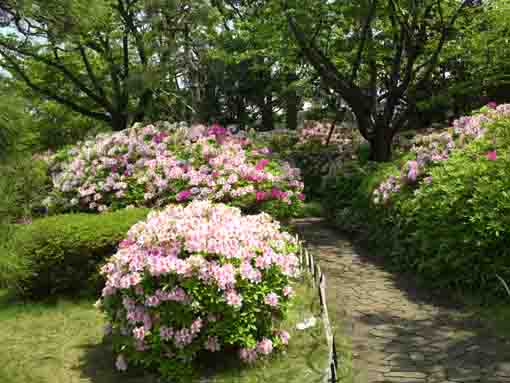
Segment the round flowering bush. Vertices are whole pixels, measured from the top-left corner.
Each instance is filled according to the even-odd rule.
[[[488,127],[491,123],[510,116],[510,104],[497,105],[493,102],[489,104],[471,116],[463,116],[453,122],[453,126],[447,131],[416,137],[411,148],[412,153],[414,158],[404,163],[401,169],[400,178],[392,174],[373,191],[373,203],[378,204],[385,204],[389,202],[392,195],[401,191],[404,186],[416,187],[421,182],[426,185],[430,185],[433,181],[430,173],[434,167],[448,160],[453,152],[462,149],[465,145],[486,135]],[[487,157],[490,161],[496,158],[496,151],[487,152]]]
[[[102,211],[121,208],[131,205],[162,206],[171,203],[187,203],[192,200],[209,200],[226,203],[237,206],[248,212],[267,211],[278,217],[291,217],[300,206],[303,187],[298,170],[272,156],[270,150],[259,145],[253,140],[240,135],[232,135],[225,129],[217,125],[208,128],[201,125],[177,128],[164,125],[135,126],[120,132],[98,135],[94,139],[80,143],[72,148],[56,154],[51,161],[53,192],[49,202],[64,210],[83,210]]]
[[[200,352],[238,352],[240,358],[248,363],[273,352],[288,343],[289,333],[277,327],[279,320],[284,318],[292,293],[290,282],[300,271],[297,257],[298,243],[290,234],[280,231],[279,223],[266,214],[243,216],[239,209],[222,204],[213,204],[209,201],[194,201],[186,206],[172,205],[160,212],[152,212],[147,220],[133,226],[117,252],[102,269],[106,282],[99,305],[109,318],[108,330],[112,332],[117,356],[117,369],[124,370],[132,365],[157,370],[162,376],[188,380],[193,370],[193,361]]]

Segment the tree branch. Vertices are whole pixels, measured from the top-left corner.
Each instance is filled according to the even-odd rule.
[[[67,99],[58,95],[47,89],[41,87],[33,83],[17,62],[16,64],[16,60],[10,57],[2,52],[0,53],[8,63],[8,67],[20,76],[23,81],[32,89],[37,92],[61,104],[66,106],[79,113],[85,116],[109,123],[111,123],[111,117],[104,113],[94,112]]]
[[[99,82],[91,66],[84,48],[81,44],[78,49],[79,49],[80,55],[82,57],[82,61],[84,62],[87,72],[96,90],[105,102],[107,105],[105,106],[107,110],[111,112],[112,108],[111,109],[111,104],[107,99],[104,90],[99,83]]]
[[[464,0],[452,16],[450,20],[447,25],[443,27],[441,35],[440,40],[432,56],[423,67],[427,66],[425,73],[422,77],[417,83],[416,87],[420,86],[424,83],[429,80],[430,76],[435,68],[440,54],[448,36],[448,33],[451,29],[460,15],[463,9],[469,4],[470,0]],[[438,5],[440,8],[439,12],[442,12],[439,0]]]
[[[103,107],[108,108],[108,101],[101,97],[95,94],[80,80],[63,65],[52,60],[46,58],[35,53],[20,49],[4,42],[0,40],[0,46],[3,47],[9,51],[15,52],[21,55],[30,57],[39,62],[41,62],[51,67],[58,69],[62,74],[82,91],[95,102]]]
[[[354,63],[351,75],[351,82],[354,82],[357,76],[357,73],[361,64],[362,59],[362,55],[367,37],[371,26],[372,21],[375,15],[377,3],[377,0],[372,0],[371,6],[364,25],[362,31],[360,44],[359,44],[355,63]]]

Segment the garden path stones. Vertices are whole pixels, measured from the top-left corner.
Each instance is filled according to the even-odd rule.
[[[327,288],[328,308],[331,320],[338,336],[347,337],[352,349],[355,372],[355,383],[510,383],[510,344],[482,324],[470,318],[469,313],[440,301],[428,292],[419,290],[413,281],[386,271],[375,255],[368,256],[344,235],[330,228],[319,218],[309,218],[293,221],[327,277]]]

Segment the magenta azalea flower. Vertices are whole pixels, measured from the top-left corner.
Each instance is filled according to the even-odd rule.
[[[497,155],[496,150],[493,150],[486,153],[486,158],[489,160],[493,161],[497,159]]]
[[[256,194],[256,201],[263,201],[267,199],[268,195],[269,194],[263,191],[258,191],[254,194]]]
[[[268,159],[261,159],[257,164],[255,169],[260,171],[264,169],[266,165],[270,162]]]
[[[186,191],[182,191],[177,194],[176,196],[176,200],[178,201],[182,201],[187,199],[192,195],[191,191],[187,190]]]

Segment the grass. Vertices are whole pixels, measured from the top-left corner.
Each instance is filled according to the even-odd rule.
[[[5,291],[0,291],[0,353],[2,361],[0,365],[0,383],[156,383],[157,379],[153,376],[137,372],[121,374],[114,371],[114,357],[109,343],[103,340],[103,317],[92,305],[94,300],[88,299],[75,300],[61,299],[51,303],[24,303],[11,299]],[[296,324],[311,315],[318,316],[319,305],[315,290],[304,286],[298,286],[296,302],[290,313],[285,327],[292,328],[290,344],[285,354],[277,355],[266,361],[261,361],[251,367],[241,367],[235,359],[221,358],[221,363],[212,362],[216,368],[206,370],[210,382],[219,383],[291,382],[306,383],[321,381],[327,367],[327,349],[320,321],[314,328],[301,331],[295,329]]]

